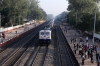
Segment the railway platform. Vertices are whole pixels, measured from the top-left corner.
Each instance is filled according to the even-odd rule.
[[[85,37],[86,39],[86,36],[82,36],[84,35],[78,33],[75,29],[73,29],[69,26],[67,26],[60,25],[61,28],[70,46],[77,60],[80,65],[80,66],[97,66],[96,59],[96,55],[94,53],[93,60],[94,58],[94,63],[91,63],[90,57],[89,59],[87,58],[85,59],[84,64],[85,65],[82,65],[82,59],[80,55],[79,56],[79,51],[77,50],[75,55],[74,51],[74,46],[75,45],[71,44],[71,40],[69,39],[74,38],[76,38],[76,43],[79,43],[79,40],[81,36],[84,41],[84,44],[86,44],[85,40],[86,41]],[[98,45],[98,49],[99,51],[98,52],[100,53],[100,48],[99,50],[100,46],[100,42],[96,42],[95,41],[95,45],[97,43]],[[93,45],[92,39],[89,38],[88,44],[89,43],[91,45]],[[75,35],[76,32],[76,37]],[[67,33],[66,31],[67,29]],[[66,30],[65,28],[66,27]]]
[[[28,25],[27,27],[22,27],[12,30],[10,31],[12,32],[5,32],[5,39],[1,37],[0,40],[0,47],[2,47],[4,43],[5,43],[12,40],[13,39],[17,37],[31,29],[39,25],[40,24],[30,24],[32,25]]]

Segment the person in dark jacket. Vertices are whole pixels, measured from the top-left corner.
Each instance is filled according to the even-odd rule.
[[[99,53],[98,58],[97,66],[100,66],[100,55]]]
[[[71,45],[73,40],[71,37],[70,41],[71,39]]]
[[[77,51],[79,47],[79,46],[78,42],[77,45],[76,44],[77,47]]]
[[[96,53],[96,62],[98,62],[98,59],[99,53]]]
[[[5,40],[6,37],[5,32],[2,32],[2,36]]]
[[[93,52],[90,53],[91,63],[95,62],[94,61],[93,56]]]
[[[92,50],[88,49],[88,58],[90,58],[90,51]]]

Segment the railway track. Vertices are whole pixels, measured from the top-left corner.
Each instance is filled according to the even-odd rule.
[[[43,66],[55,66],[54,51],[55,47],[54,49],[55,39],[54,41],[55,37],[54,39],[55,35],[55,31],[56,30],[52,29],[52,33],[51,38],[52,36],[51,43],[48,47],[48,49],[44,62]]]
[[[22,56],[24,52],[28,49],[28,47],[33,45],[33,42],[36,42],[38,40],[38,36],[36,40],[31,39],[31,41],[28,41],[30,42],[26,44],[20,48],[14,53],[12,54],[13,55],[7,58],[5,58],[6,60],[0,64],[0,65],[5,66],[13,66],[16,61],[21,57],[19,56]],[[37,36],[37,35],[36,34],[36,36]],[[34,38],[35,38],[35,37],[34,36]],[[30,44],[29,45],[29,43],[30,43]]]
[[[0,53],[7,49],[7,48],[11,48],[12,47],[20,41],[22,40],[30,34],[31,32],[34,33],[38,30],[43,28],[43,25],[44,27],[47,23],[48,24],[49,21],[45,22],[45,23],[40,25],[41,26],[38,26],[30,30],[22,35],[19,36],[21,37],[16,38],[16,39],[9,42],[4,46],[2,47],[0,47]]]
[[[13,44],[15,45],[11,47],[11,46],[4,51],[0,53],[0,58],[1,56],[0,61],[0,65],[6,61],[7,58],[11,57],[11,56],[19,50],[21,50],[19,49],[28,45],[25,44],[27,44],[31,41],[29,40],[34,40],[32,38],[36,35],[32,33],[34,32],[31,33],[31,34],[27,36],[23,39],[17,43],[15,44]],[[38,33],[38,32],[37,31],[37,33]],[[34,36],[31,36],[32,35]],[[35,39],[35,38],[34,37],[34,39]],[[26,42],[26,40],[27,40],[27,41]],[[20,45],[19,46],[19,44],[20,44]],[[6,59],[5,59],[5,58],[6,58]]]
[[[32,66],[43,66],[44,65],[44,61],[48,50],[48,46],[41,46],[40,49],[39,49],[37,54],[33,62]]]
[[[39,43],[37,43],[38,41],[38,31],[46,25],[48,23],[46,23],[44,24],[39,27],[38,26],[36,30],[35,28],[33,32],[32,30],[30,31],[29,32],[26,37],[26,34],[25,34],[20,38],[15,41],[16,43],[15,44],[10,46],[11,47],[8,47],[0,53],[0,66],[9,66],[16,65],[17,64],[18,66],[18,63],[20,60],[21,59],[21,63],[20,61],[21,64],[24,63],[24,65],[26,60],[27,62],[28,58],[24,58],[27,59],[23,61],[23,59],[22,61],[21,57],[25,57],[25,54],[27,54],[27,56],[28,56],[31,58],[32,55],[30,56],[29,55],[34,53],[31,53],[34,51],[31,49],[35,49],[34,48],[30,46],[34,46],[34,47],[38,45],[34,45]],[[23,39],[21,38],[24,37]],[[21,41],[16,41],[19,40]],[[29,54],[28,52],[29,50]]]
[[[57,37],[57,42],[58,46],[57,44],[58,53],[58,57],[59,61],[57,62],[59,62],[59,66],[79,66],[77,62],[73,57],[76,57],[74,56],[73,56],[72,52],[69,46],[68,45],[67,43],[66,45],[67,41],[66,39],[65,39],[63,34],[59,26],[56,26],[57,35],[60,35],[58,36]]]
[[[27,32],[27,37],[25,33],[24,36],[21,36],[21,38],[17,39],[14,44],[8,47],[0,53],[0,66],[79,66],[75,59],[75,56],[74,58],[73,53],[68,45],[67,43],[66,45],[67,41],[66,39],[65,39],[63,34],[59,26],[55,26],[55,29],[53,29],[52,34],[52,40],[50,45],[46,46],[40,46],[38,43],[38,31],[45,26],[45,25],[46,24],[42,25],[33,30],[30,30],[28,34]]]
[[[49,48],[47,46],[35,46],[35,47],[31,47],[31,48],[27,49],[27,51],[25,51],[25,52],[20,58],[13,66],[43,66],[43,63],[45,59],[46,53],[47,53],[47,49]],[[29,53],[27,54],[27,52]],[[31,50],[31,51],[30,51]],[[28,51],[29,51],[29,52]],[[24,59],[23,59],[24,58]]]
[[[24,63],[28,62],[29,59],[31,59],[31,57],[34,53],[35,55],[35,52],[38,46],[38,38],[36,38],[36,40],[32,42],[28,49],[23,53],[23,54],[16,62],[13,66],[25,66],[26,64]]]

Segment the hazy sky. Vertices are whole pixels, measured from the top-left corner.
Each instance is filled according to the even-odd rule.
[[[66,0],[38,0],[41,2],[39,4],[41,8],[43,8],[46,13],[49,14],[54,14],[52,15],[56,16],[64,11],[67,11],[68,3]]]

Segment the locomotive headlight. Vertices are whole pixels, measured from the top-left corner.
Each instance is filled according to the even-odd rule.
[[[47,38],[51,38],[49,35]]]
[[[42,38],[42,36],[39,36],[39,38]]]

